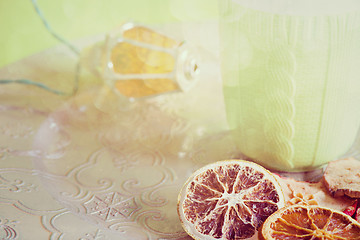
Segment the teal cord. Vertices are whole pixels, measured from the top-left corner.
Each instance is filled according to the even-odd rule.
[[[72,93],[67,93],[54,89],[51,88],[42,83],[36,82],[28,79],[24,79],[8,80],[6,79],[0,80],[0,84],[14,84],[12,83],[19,84],[30,85],[38,87],[58,95],[72,95],[77,91],[78,87],[79,76],[80,66],[78,63],[76,67],[75,78],[75,85]],[[48,32],[56,39],[67,46],[70,50],[78,56],[80,55],[80,54],[79,50],[60,36],[53,31],[50,25],[44,16],[38,5],[36,0],[31,0],[34,8],[38,16],[39,16]]]
[[[67,46],[77,55],[81,54],[80,53],[73,45],[68,42],[63,38],[54,32],[48,22],[44,16],[42,12],[39,8],[36,0],[31,0],[34,8],[38,16],[39,16],[43,23],[45,27],[48,31],[53,37]]]
[[[29,85],[33,85],[46,90],[50,92],[54,93],[58,95],[66,95],[65,93],[54,89],[50,88],[47,86],[41,83],[35,82],[31,80],[25,79],[19,79],[15,80],[0,80],[0,84],[8,84],[13,83]]]

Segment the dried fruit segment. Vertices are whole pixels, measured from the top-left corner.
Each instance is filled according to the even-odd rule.
[[[272,174],[260,166],[251,162],[239,160],[228,160],[211,164],[202,168],[197,171],[188,179],[179,195],[178,210],[179,216],[184,228],[190,235],[196,239],[243,239],[252,237],[266,219],[274,212],[284,206],[284,199],[281,188]]]
[[[344,213],[323,207],[317,206],[292,205],[288,207],[283,208],[276,212],[267,219],[262,227],[261,236],[266,240],[280,240],[285,239],[289,240],[312,239],[321,239],[330,240],[334,239],[353,240],[360,239],[360,224]]]

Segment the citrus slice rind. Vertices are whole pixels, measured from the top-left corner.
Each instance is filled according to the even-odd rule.
[[[268,216],[284,206],[284,197],[280,186],[274,176],[269,171],[257,164],[248,161],[240,160],[225,160],[207,165],[193,173],[183,186],[178,198],[178,213],[182,224],[185,231],[195,239],[245,239],[254,236],[256,232]]]
[[[267,219],[262,226],[261,235],[265,240],[279,240],[286,239],[290,240],[311,239],[318,240],[316,239],[335,240],[360,240],[360,224],[349,216],[339,211],[319,206],[292,205],[281,209],[276,212]]]

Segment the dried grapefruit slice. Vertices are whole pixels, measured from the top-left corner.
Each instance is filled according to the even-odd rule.
[[[178,197],[178,213],[184,229],[191,236],[195,239],[244,239],[253,237],[266,218],[279,209],[284,206],[284,197],[281,188],[274,176],[264,168],[257,164],[248,161],[240,160],[226,160],[210,164],[196,171],[187,181],[184,185]]]
[[[298,240],[302,239],[307,240],[360,240],[360,224],[344,213],[324,207],[316,206],[293,205],[279,210],[269,217],[262,226],[261,234],[264,240],[278,240],[282,239],[293,240]]]

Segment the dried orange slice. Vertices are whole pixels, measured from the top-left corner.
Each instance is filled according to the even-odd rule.
[[[253,237],[266,218],[279,209],[284,206],[284,197],[280,186],[272,173],[259,165],[248,161],[240,160],[226,160],[210,164],[196,171],[187,181],[184,185],[178,197],[178,213],[184,229],[191,236],[195,239],[244,239]]]
[[[266,240],[278,240],[282,239],[293,240],[298,240],[302,239],[307,240],[356,240],[360,240],[360,223],[357,222],[349,216],[341,212],[324,207],[316,206],[293,205],[279,210],[269,217],[262,226],[261,236]]]

